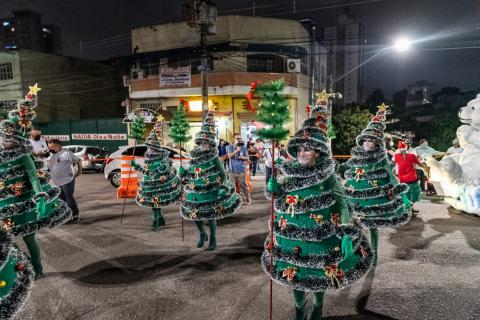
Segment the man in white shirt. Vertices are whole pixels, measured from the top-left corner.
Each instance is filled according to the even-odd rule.
[[[72,211],[72,222],[75,223],[79,221],[79,210],[75,199],[73,195],[75,186],[75,178],[79,176],[82,172],[82,161],[70,151],[62,149],[62,146],[59,140],[54,139],[49,141],[48,145],[50,153],[52,154],[48,164],[53,182],[61,189],[60,199],[65,200]],[[75,174],[74,166],[77,166],[77,171]]]
[[[451,147],[447,150],[447,154],[463,153],[463,148],[459,145],[459,141],[456,137],[452,142],[452,147]]]
[[[266,182],[268,185],[268,181],[272,176],[272,170],[273,166],[272,159],[272,149],[270,145],[264,147],[264,150],[262,155],[264,159],[265,163],[266,173]],[[276,163],[278,163],[280,158],[280,153],[278,147],[274,149],[274,158]]]
[[[47,159],[49,156],[49,150],[47,144],[43,138],[41,136],[41,131],[37,129],[33,129],[30,134],[30,141],[33,147],[33,151],[32,154],[37,158],[38,158],[44,162],[44,166],[42,167],[43,171],[47,169]]]

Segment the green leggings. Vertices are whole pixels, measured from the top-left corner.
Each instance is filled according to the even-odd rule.
[[[217,223],[216,225],[216,220],[209,220],[208,223],[209,223],[210,233],[210,238],[216,238],[216,229]],[[205,227],[203,221],[195,221],[196,226],[200,233],[200,235],[202,235],[206,234],[205,229]]]
[[[312,314],[310,320],[318,320],[322,319],[322,314],[324,295],[323,290],[318,292],[313,292],[313,307]],[[293,290],[295,305],[297,312],[297,317],[299,314],[301,318],[305,318],[304,317],[306,302],[306,293],[303,291]],[[297,311],[302,310],[302,313]]]
[[[30,258],[35,272],[38,276],[39,275],[43,274],[43,269],[41,261],[41,250],[38,242],[35,236],[35,233],[22,237],[27,246],[28,250],[30,254]]]

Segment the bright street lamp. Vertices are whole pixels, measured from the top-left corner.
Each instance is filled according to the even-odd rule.
[[[403,38],[399,38],[394,42],[393,49],[399,52],[404,52],[408,51],[411,47],[412,43],[408,38],[402,37]]]

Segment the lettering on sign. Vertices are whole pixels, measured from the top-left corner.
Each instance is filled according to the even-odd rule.
[[[167,67],[160,67],[160,88],[184,88],[191,87],[191,66],[186,66],[184,67],[173,68]]]
[[[127,134],[121,133],[103,133],[99,134],[87,133],[72,133],[72,139],[75,140],[117,140],[115,141],[122,140],[127,140]]]
[[[42,135],[42,138],[46,141],[54,139],[57,139],[61,141],[70,141],[70,139],[69,135]]]

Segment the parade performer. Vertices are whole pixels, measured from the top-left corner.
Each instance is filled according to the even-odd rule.
[[[271,275],[273,280],[292,289],[295,302],[295,320],[306,320],[306,292],[313,292],[313,308],[310,319],[316,320],[321,319],[324,294],[326,290],[343,288],[351,284],[367,273],[374,257],[367,239],[363,236],[361,226],[353,224],[345,195],[334,171],[334,165],[328,146],[326,110],[329,95],[324,93],[319,99],[311,114],[305,121],[303,125],[288,142],[287,149],[292,159],[280,165],[278,183],[274,178],[268,182],[267,191],[273,193],[275,200],[274,232],[273,243],[267,238],[262,259],[263,270],[270,275],[270,250],[273,256],[273,267]]]
[[[180,181],[176,169],[172,167],[172,162],[169,157],[169,151],[161,147],[161,142],[163,134],[163,117],[159,116],[157,122],[144,143],[148,148],[145,154],[145,163],[144,168],[132,161],[132,166],[143,175],[142,180],[139,184],[136,201],[139,206],[152,208],[152,231],[157,231],[160,227],[165,225],[165,220],[162,214],[162,207],[166,207],[174,204],[180,197]]]
[[[60,188],[49,185],[50,175],[43,169],[43,160],[34,160],[32,153],[32,146],[29,140],[29,136],[32,126],[32,121],[36,115],[34,109],[37,105],[37,92],[41,89],[36,86],[30,86],[30,92],[26,95],[25,99],[20,101],[17,109],[9,112],[8,119],[0,123],[0,219],[5,227],[15,236],[22,236],[28,248],[35,273],[36,280],[44,275],[40,254],[40,247],[35,235],[36,231],[44,228],[57,226],[66,222],[71,218],[71,212],[66,203],[59,199]]]
[[[376,114],[368,125],[356,139],[356,146],[351,149],[352,158],[347,161],[348,169],[345,173],[346,180],[345,191],[347,196],[355,206],[355,215],[365,227],[370,228],[372,248],[375,254],[374,265],[378,261],[378,228],[397,226],[407,223],[411,217],[410,208],[410,203],[404,195],[408,189],[407,185],[399,183],[392,171],[384,144],[384,135],[387,105],[382,104]]]
[[[191,154],[191,160],[188,172],[181,167],[179,170],[180,175],[183,179],[185,197],[182,201],[181,212],[183,218],[194,221],[199,231],[200,237],[196,247],[202,247],[208,238],[204,225],[204,221],[208,221],[210,229],[210,238],[208,250],[216,250],[216,220],[227,217],[235,213],[241,207],[241,200],[239,196],[235,191],[235,187],[231,184],[226,175],[223,163],[218,156],[218,151],[215,136],[216,129],[214,115],[213,111],[208,111],[204,118],[200,132],[197,133],[195,140],[196,145]]]

